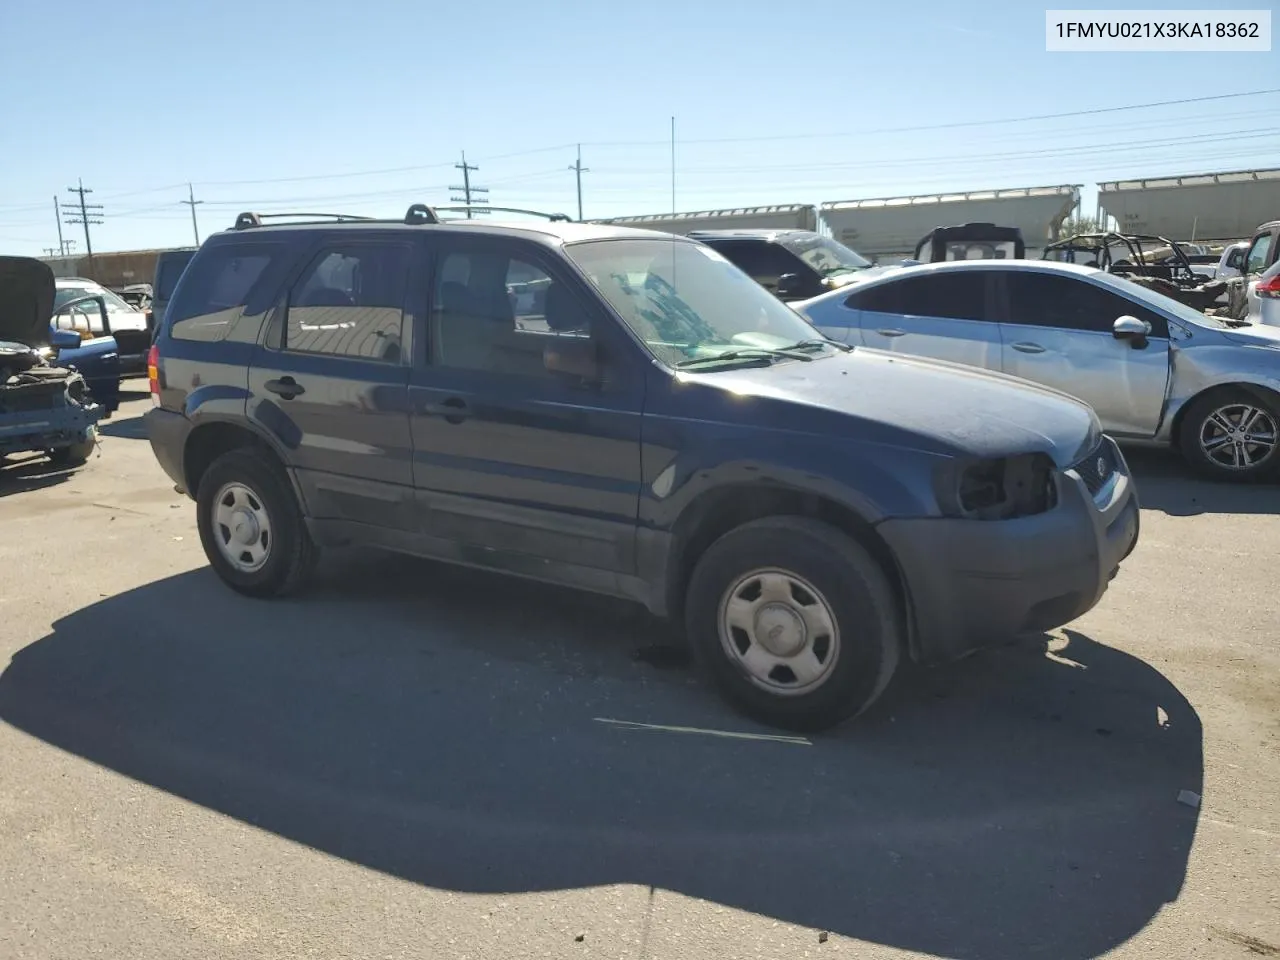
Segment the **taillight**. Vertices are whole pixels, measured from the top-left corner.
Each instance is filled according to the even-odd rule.
[[[159,354],[158,345],[154,344],[149,349],[147,360],[147,370],[150,392],[153,406],[158,406],[160,402],[160,391],[158,370]]]
[[[1280,274],[1278,274],[1264,281],[1260,280],[1256,287],[1256,293],[1259,297],[1273,299],[1280,299]]]

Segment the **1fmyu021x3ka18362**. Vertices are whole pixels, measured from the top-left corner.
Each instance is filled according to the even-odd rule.
[[[1268,52],[1272,49],[1271,36],[1272,10],[1046,10],[1046,50],[1051,52]]]

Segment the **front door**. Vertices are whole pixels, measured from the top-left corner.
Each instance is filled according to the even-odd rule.
[[[420,250],[410,239],[336,239],[317,248],[273,312],[265,343],[257,348],[249,375],[249,415],[275,436],[289,452],[311,516],[407,530],[415,523],[408,400],[412,324],[406,315],[410,274]]]
[[[1117,436],[1154,437],[1162,415],[1169,373],[1169,338],[1167,321],[1156,313],[1083,277],[1027,270],[1003,271],[1001,276],[1007,296],[1007,318],[1002,324],[1004,372],[1061,390],[1090,403],[1106,431]],[[1115,338],[1112,331],[1116,319],[1127,314],[1149,322],[1153,330],[1145,345]]]
[[[427,338],[411,376],[410,397],[414,468],[422,529],[432,536],[463,545],[477,562],[523,568],[541,563],[626,574],[635,570],[635,531],[641,479],[640,436],[643,390],[642,371],[629,369],[619,333],[583,283],[537,245],[513,240],[442,233],[433,238],[434,264]],[[561,338],[594,339],[603,353],[604,383],[588,386],[547,370],[543,354]],[[543,574],[561,580],[554,568]]]
[[[919,272],[854,293],[849,302],[858,309],[861,341],[864,345],[890,351],[945,360],[996,371],[1000,371],[1001,351],[998,325],[992,310],[992,284],[989,270],[944,270]]]

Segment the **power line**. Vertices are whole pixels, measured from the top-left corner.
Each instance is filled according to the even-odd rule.
[[[449,191],[461,191],[464,196],[450,196],[451,201],[461,201],[466,203],[466,218],[470,220],[473,216],[472,205],[472,194],[484,194],[476,198],[484,203],[488,203],[488,188],[471,185],[470,172],[478,171],[479,167],[467,163],[465,151],[462,151],[461,163],[453,165],[458,169],[462,170],[463,176],[463,186],[450,186]]]

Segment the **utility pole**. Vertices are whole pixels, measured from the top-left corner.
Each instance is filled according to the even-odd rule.
[[[189,198],[185,201],[179,201],[183,204],[189,205],[191,212],[194,240],[198,248],[200,244],[195,206],[204,202],[203,200],[197,201],[194,197],[192,184],[188,182]]]
[[[63,238],[62,225],[62,217],[56,193],[53,198],[55,213],[55,221],[57,225],[59,244],[59,254],[66,257],[66,246]]]
[[[52,257],[56,253],[61,254],[61,248],[56,249],[54,248],[42,248],[43,252],[48,256]]]
[[[581,152],[581,145],[577,144],[577,159],[575,164],[569,166],[568,169],[575,171],[576,175],[577,193],[578,219],[581,223],[583,219],[582,184],[581,175],[585,172],[589,172],[589,168],[582,167]]]
[[[91,224],[98,225],[103,224],[103,208],[101,204],[87,204],[84,195],[94,192],[89,188],[84,188],[82,180],[78,178],[78,187],[68,188],[68,192],[78,194],[78,204],[63,204],[62,208],[66,223],[70,225],[77,224],[83,225],[91,279],[95,279],[93,254],[89,228]]]
[[[671,184],[672,214],[676,215],[676,119],[674,115],[671,118]]]
[[[469,177],[471,171],[478,171],[478,167],[467,163],[465,156],[465,151],[462,151],[462,162],[453,166],[463,171],[463,186],[449,186],[450,191],[461,191],[464,196],[451,196],[451,200],[455,202],[464,202],[467,208],[466,215],[469,220],[474,215],[471,208],[473,194],[477,195],[476,199],[484,203],[488,202],[488,188],[472,185]]]

